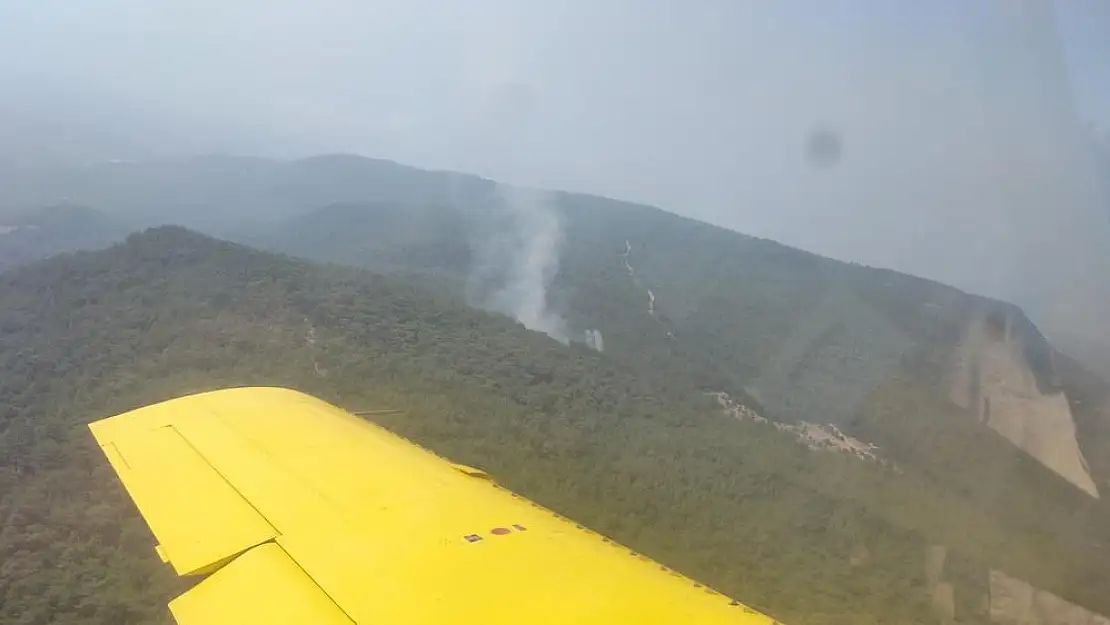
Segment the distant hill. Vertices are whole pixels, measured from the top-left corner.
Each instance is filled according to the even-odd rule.
[[[122,239],[128,232],[120,223],[101,212],[87,207],[68,205],[55,205],[16,213],[7,217],[0,216],[0,269],[30,262],[60,253],[105,247]]]
[[[426,172],[392,162],[345,155],[329,155],[290,161],[278,161],[260,158],[210,155],[137,161],[120,160],[93,162],[78,166],[45,166],[9,172],[0,169],[0,209],[67,203],[101,207],[126,224],[137,227],[166,224],[182,225],[212,232],[245,234],[269,222],[333,203],[375,198],[390,201],[407,201],[414,198],[432,202],[465,197],[476,184],[480,188],[491,184],[470,176],[442,174],[430,185]]]
[[[381,273],[438,275],[464,281],[474,260],[473,240],[480,235],[466,215],[443,206],[414,205],[394,203],[360,204],[335,203],[242,235],[243,241],[298,256],[334,263],[373,268]]]

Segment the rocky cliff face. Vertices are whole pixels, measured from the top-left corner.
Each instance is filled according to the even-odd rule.
[[[1044,390],[1028,362],[1022,340],[1013,329],[1013,317],[999,312],[981,317],[969,324],[961,341],[953,353],[949,367],[947,384],[950,398],[956,403],[972,412],[983,423],[1081,489],[1095,497],[1099,494],[1077,440],[1075,422],[1066,396],[1062,391]]]

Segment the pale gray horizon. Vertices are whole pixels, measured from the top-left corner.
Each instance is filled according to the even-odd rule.
[[[898,2],[854,0],[841,3],[785,2],[578,0],[552,2],[391,0],[378,2],[269,0],[144,2],[133,0],[9,0],[0,6],[0,155],[9,158],[110,158],[216,152],[289,158],[327,152],[351,152],[427,168],[463,171],[518,185],[586,192],[652,204],[676,213],[836,258],[900,270],[1042,309],[1057,301],[1077,315],[1106,266],[1107,211],[1085,143],[1092,134],[1086,122],[1110,126],[1110,73],[1092,71],[1110,41],[1110,7],[1095,0],[1079,0],[1055,16],[1047,0]],[[819,128],[835,130],[844,152],[833,166],[815,167],[805,156],[806,137]]]

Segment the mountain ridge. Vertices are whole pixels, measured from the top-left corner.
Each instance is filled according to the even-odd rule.
[[[829,317],[838,318],[832,322],[858,328],[853,344],[865,339],[876,343],[871,356],[878,361],[867,364],[873,375],[882,375],[885,369],[921,343],[944,344],[953,349],[961,342],[968,315],[1002,315],[1023,338],[1017,343],[1041,393],[1058,393],[1062,390],[1053,367],[1055,351],[1018,306],[967,294],[946,285],[898,273],[834,261],[759,239],[738,237],[738,242],[725,241],[726,250],[709,252],[719,257],[732,253],[737,244],[751,249],[741,256],[757,257],[757,263],[795,266],[800,269],[780,282],[798,281],[791,276],[807,276],[806,292],[819,295],[818,299],[793,299],[792,307],[816,306],[812,323],[801,319],[802,326],[815,324],[813,333],[829,327]],[[423,274],[434,273],[441,283],[452,278],[461,283],[466,281],[466,247],[452,248],[452,257],[436,267],[427,254],[414,261],[412,244],[433,253],[444,248],[443,241],[463,230],[451,210],[421,206],[395,207],[379,204],[359,208],[351,205],[338,205],[312,212],[296,219],[297,226],[289,230],[296,245],[288,246],[279,241],[257,244],[319,260],[361,265],[385,272],[404,270]],[[692,319],[682,330],[686,334],[702,332],[708,324],[699,322],[689,303],[698,301],[687,293],[673,290],[682,279],[658,275],[659,267],[645,266],[643,252],[633,252],[632,238],[610,237],[609,242],[600,242],[583,235],[583,243],[572,249],[552,284],[553,299],[573,297],[584,289],[585,281],[571,272],[587,273],[606,261],[610,272],[616,271],[619,241],[626,245],[624,267],[642,298],[642,311],[652,318],[672,344],[686,339],[675,337],[675,324]],[[403,233],[422,230],[422,226],[380,229],[376,232],[390,240],[380,243],[373,233],[360,228],[360,220],[384,220],[392,224],[415,213],[420,214],[419,224],[433,223],[448,224],[431,237],[413,241]],[[754,387],[717,383],[708,390],[722,390],[759,399],[758,385],[785,383],[786,369],[775,380],[774,365],[769,372],[765,361],[746,365],[762,372]],[[569,317],[574,337],[598,327],[609,349],[620,347],[620,334],[607,333],[604,320]],[[327,239],[334,244],[326,246],[314,238],[314,229],[322,228],[341,235]],[[788,331],[800,347],[811,344],[817,335],[807,337],[796,329]],[[727,273],[711,267],[709,277],[695,276],[691,282],[727,278]],[[608,260],[601,262],[589,248],[609,247]],[[792,357],[782,355],[795,348],[776,346],[779,356],[795,360],[802,358],[801,352]],[[719,341],[702,341],[699,346],[711,351],[719,346]],[[801,413],[780,412],[779,418],[800,419],[805,415]],[[729,305],[717,301],[707,308],[714,313]],[[597,310],[605,305],[595,301],[579,308]],[[643,357],[643,342],[637,338],[636,357]],[[637,261],[635,276],[628,256],[630,252]],[[560,280],[573,284],[572,288],[560,291]],[[584,258],[590,258],[581,271],[574,265]],[[789,397],[789,383],[776,396]],[[591,233],[604,232],[609,228],[592,226]],[[864,373],[858,369],[849,379],[858,380]],[[655,280],[654,288],[645,287],[641,281]],[[674,357],[673,345],[666,350],[665,358]],[[639,334],[652,333],[650,322]],[[346,254],[344,241],[355,242]],[[339,223],[320,225],[339,216]],[[566,234],[569,241],[577,234],[572,230]],[[833,385],[844,389],[847,380]],[[713,247],[702,236],[703,247]],[[691,228],[712,229],[695,223]],[[704,377],[720,376],[709,371]],[[723,274],[722,278],[714,278],[712,274]]]

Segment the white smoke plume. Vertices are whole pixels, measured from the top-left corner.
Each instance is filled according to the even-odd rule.
[[[604,352],[604,341],[600,330],[594,329],[587,329],[585,332],[585,341],[586,345],[600,352]]]
[[[471,279],[470,298],[475,305],[510,315],[530,329],[542,332],[564,343],[569,343],[565,320],[549,306],[548,289],[559,268],[560,256],[564,234],[559,214],[550,204],[547,192],[499,185],[496,191],[497,217],[489,227],[480,230],[481,240],[474,241],[476,263]]]

